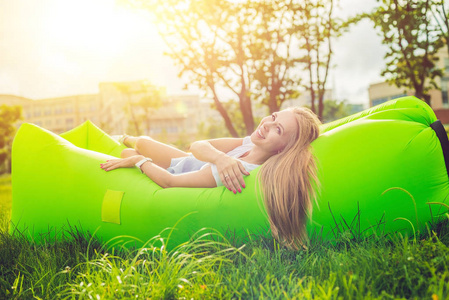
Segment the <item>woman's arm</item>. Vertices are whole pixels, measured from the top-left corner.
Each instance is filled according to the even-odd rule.
[[[166,170],[149,161],[141,165],[141,170],[150,178],[160,186],[164,188],[175,187],[215,187],[217,186],[210,167],[198,171],[176,175],[170,173]],[[145,157],[141,155],[136,155],[122,159],[117,159],[109,160],[100,166],[106,171],[110,171],[119,168],[134,167],[135,164]]]
[[[246,171],[241,162],[234,158],[225,154],[228,152],[239,146],[241,146],[243,142],[243,138],[224,138],[220,139],[217,139],[194,142],[189,149],[195,157],[199,160],[212,163],[216,165],[219,176],[224,185],[230,190],[237,191],[235,190],[241,191],[240,187],[245,187],[243,175],[249,175],[249,172]]]
[[[211,188],[217,186],[210,167],[205,168],[200,170],[181,174],[173,174],[151,162],[147,162],[142,165],[141,169],[145,174],[159,185],[165,188],[176,187],[184,187]]]
[[[214,163],[224,154],[234,149],[239,146],[241,146],[243,142],[243,138],[223,138],[219,139],[213,139],[209,140],[197,141],[191,144],[190,148],[190,152],[199,160],[207,162]]]

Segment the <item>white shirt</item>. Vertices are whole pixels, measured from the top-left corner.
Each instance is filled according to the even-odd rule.
[[[235,148],[227,153],[226,154],[230,156],[238,159],[242,164],[246,171],[250,172],[251,171],[260,166],[261,165],[252,164],[239,159],[241,156],[252,149],[254,145],[251,140],[250,136],[248,136],[243,139],[243,141],[242,145]],[[206,165],[201,168],[203,168],[206,166],[210,165],[211,167],[212,173],[217,184],[217,186],[223,186],[223,184],[219,175],[216,165],[211,163],[207,163]]]
[[[217,168],[215,164],[209,163],[204,162],[197,159],[191,154],[186,157],[176,158],[172,159],[170,167],[166,170],[173,174],[178,174],[201,170],[205,167],[210,166],[212,171],[212,174],[216,182],[217,186],[223,186],[223,184],[218,173]],[[252,149],[254,145],[251,141],[250,135],[243,139],[243,142],[241,146],[239,146],[228,152],[226,154],[237,159],[241,157],[244,154]],[[261,165],[252,164],[239,159],[246,171],[250,172],[251,171],[260,166]]]

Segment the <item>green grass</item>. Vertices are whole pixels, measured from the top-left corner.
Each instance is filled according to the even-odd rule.
[[[10,237],[4,223],[0,230],[0,298],[25,299],[80,299],[198,299],[239,299],[395,299],[399,298],[416,299],[449,299],[449,222],[445,219],[414,238],[408,238],[398,234],[353,240],[344,235],[334,244],[312,240],[307,250],[293,251],[283,248],[275,240],[254,237],[247,244],[217,238],[217,234],[198,232],[191,242],[182,245],[170,251],[161,246],[159,237],[150,240],[146,246],[136,250],[112,249],[73,229],[66,241],[49,241],[38,245],[20,237]],[[10,203],[10,181],[2,176],[1,203],[3,219],[8,219]]]
[[[8,174],[4,175],[0,175],[0,228],[7,228],[7,225],[10,219],[11,203],[11,176]]]

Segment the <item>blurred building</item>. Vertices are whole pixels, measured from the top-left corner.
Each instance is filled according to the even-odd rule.
[[[449,100],[448,96],[449,78],[449,55],[446,46],[438,51],[439,60],[437,63],[437,67],[443,69],[443,77],[435,79],[440,88],[441,89],[432,89],[429,93],[431,98],[430,103],[431,106],[438,118],[445,124],[449,123]],[[401,97],[414,95],[414,91],[410,89],[400,88],[382,81],[381,83],[371,84],[368,89],[369,93],[369,103],[370,107],[375,106],[390,100]]]
[[[82,95],[36,100],[10,95],[0,95],[0,104],[14,105],[18,105],[22,106],[22,110],[23,119],[19,123],[27,122],[32,123],[52,131],[56,133],[60,133],[71,129],[89,119],[94,123],[98,123],[99,119],[99,110],[100,104],[98,95]]]
[[[203,100],[197,95],[186,94],[184,95],[167,95],[165,90],[151,85],[146,81],[132,81],[134,82],[104,83],[100,83],[101,122],[102,128],[113,134],[121,134],[126,133],[136,135],[149,135],[161,140],[172,142],[179,139],[180,135],[188,135],[190,140],[194,139],[197,132],[198,126],[201,122],[206,122],[209,117],[219,117],[217,112],[211,109],[209,102]],[[160,98],[160,106],[152,107],[148,106],[146,111],[140,104],[144,99],[155,98],[152,102],[157,104],[157,98]]]
[[[165,90],[158,90],[144,81],[132,81],[134,82],[106,83],[99,83],[99,94],[81,95],[35,100],[12,95],[0,95],[0,104],[19,105],[23,107],[23,120],[19,123],[26,122],[33,123],[58,134],[71,129],[89,120],[110,134],[137,134],[136,122],[140,135],[150,135],[171,142],[176,141],[181,134],[188,135],[191,139],[195,137],[199,122],[205,122],[209,118],[220,118],[217,112],[211,109],[209,103],[203,100],[197,95],[166,95]],[[144,109],[137,104],[145,97],[160,97],[160,106],[156,108],[149,108],[146,115]]]

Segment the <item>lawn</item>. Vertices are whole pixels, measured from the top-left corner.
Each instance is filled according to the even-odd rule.
[[[10,217],[11,205],[11,179],[10,175],[0,175],[0,228],[6,228],[7,225]]]
[[[284,248],[272,239],[254,238],[244,245],[234,241],[215,242],[208,237],[198,238],[168,253],[151,240],[145,248],[130,250],[112,249],[81,233],[75,232],[65,241],[48,241],[42,244],[35,244],[21,237],[12,237],[7,233],[5,221],[0,228],[0,298],[25,299],[33,298],[40,299],[68,298],[97,299],[131,298],[138,299],[209,299],[252,298],[273,299],[388,299],[402,298],[413,299],[449,299],[449,236],[447,219],[435,224],[430,224],[429,230],[415,237],[407,237],[397,234],[352,240],[345,234],[335,243],[323,243],[312,239],[307,250],[293,251]],[[0,180],[0,217],[4,220],[8,219],[11,202],[11,187],[9,177],[2,176]]]

